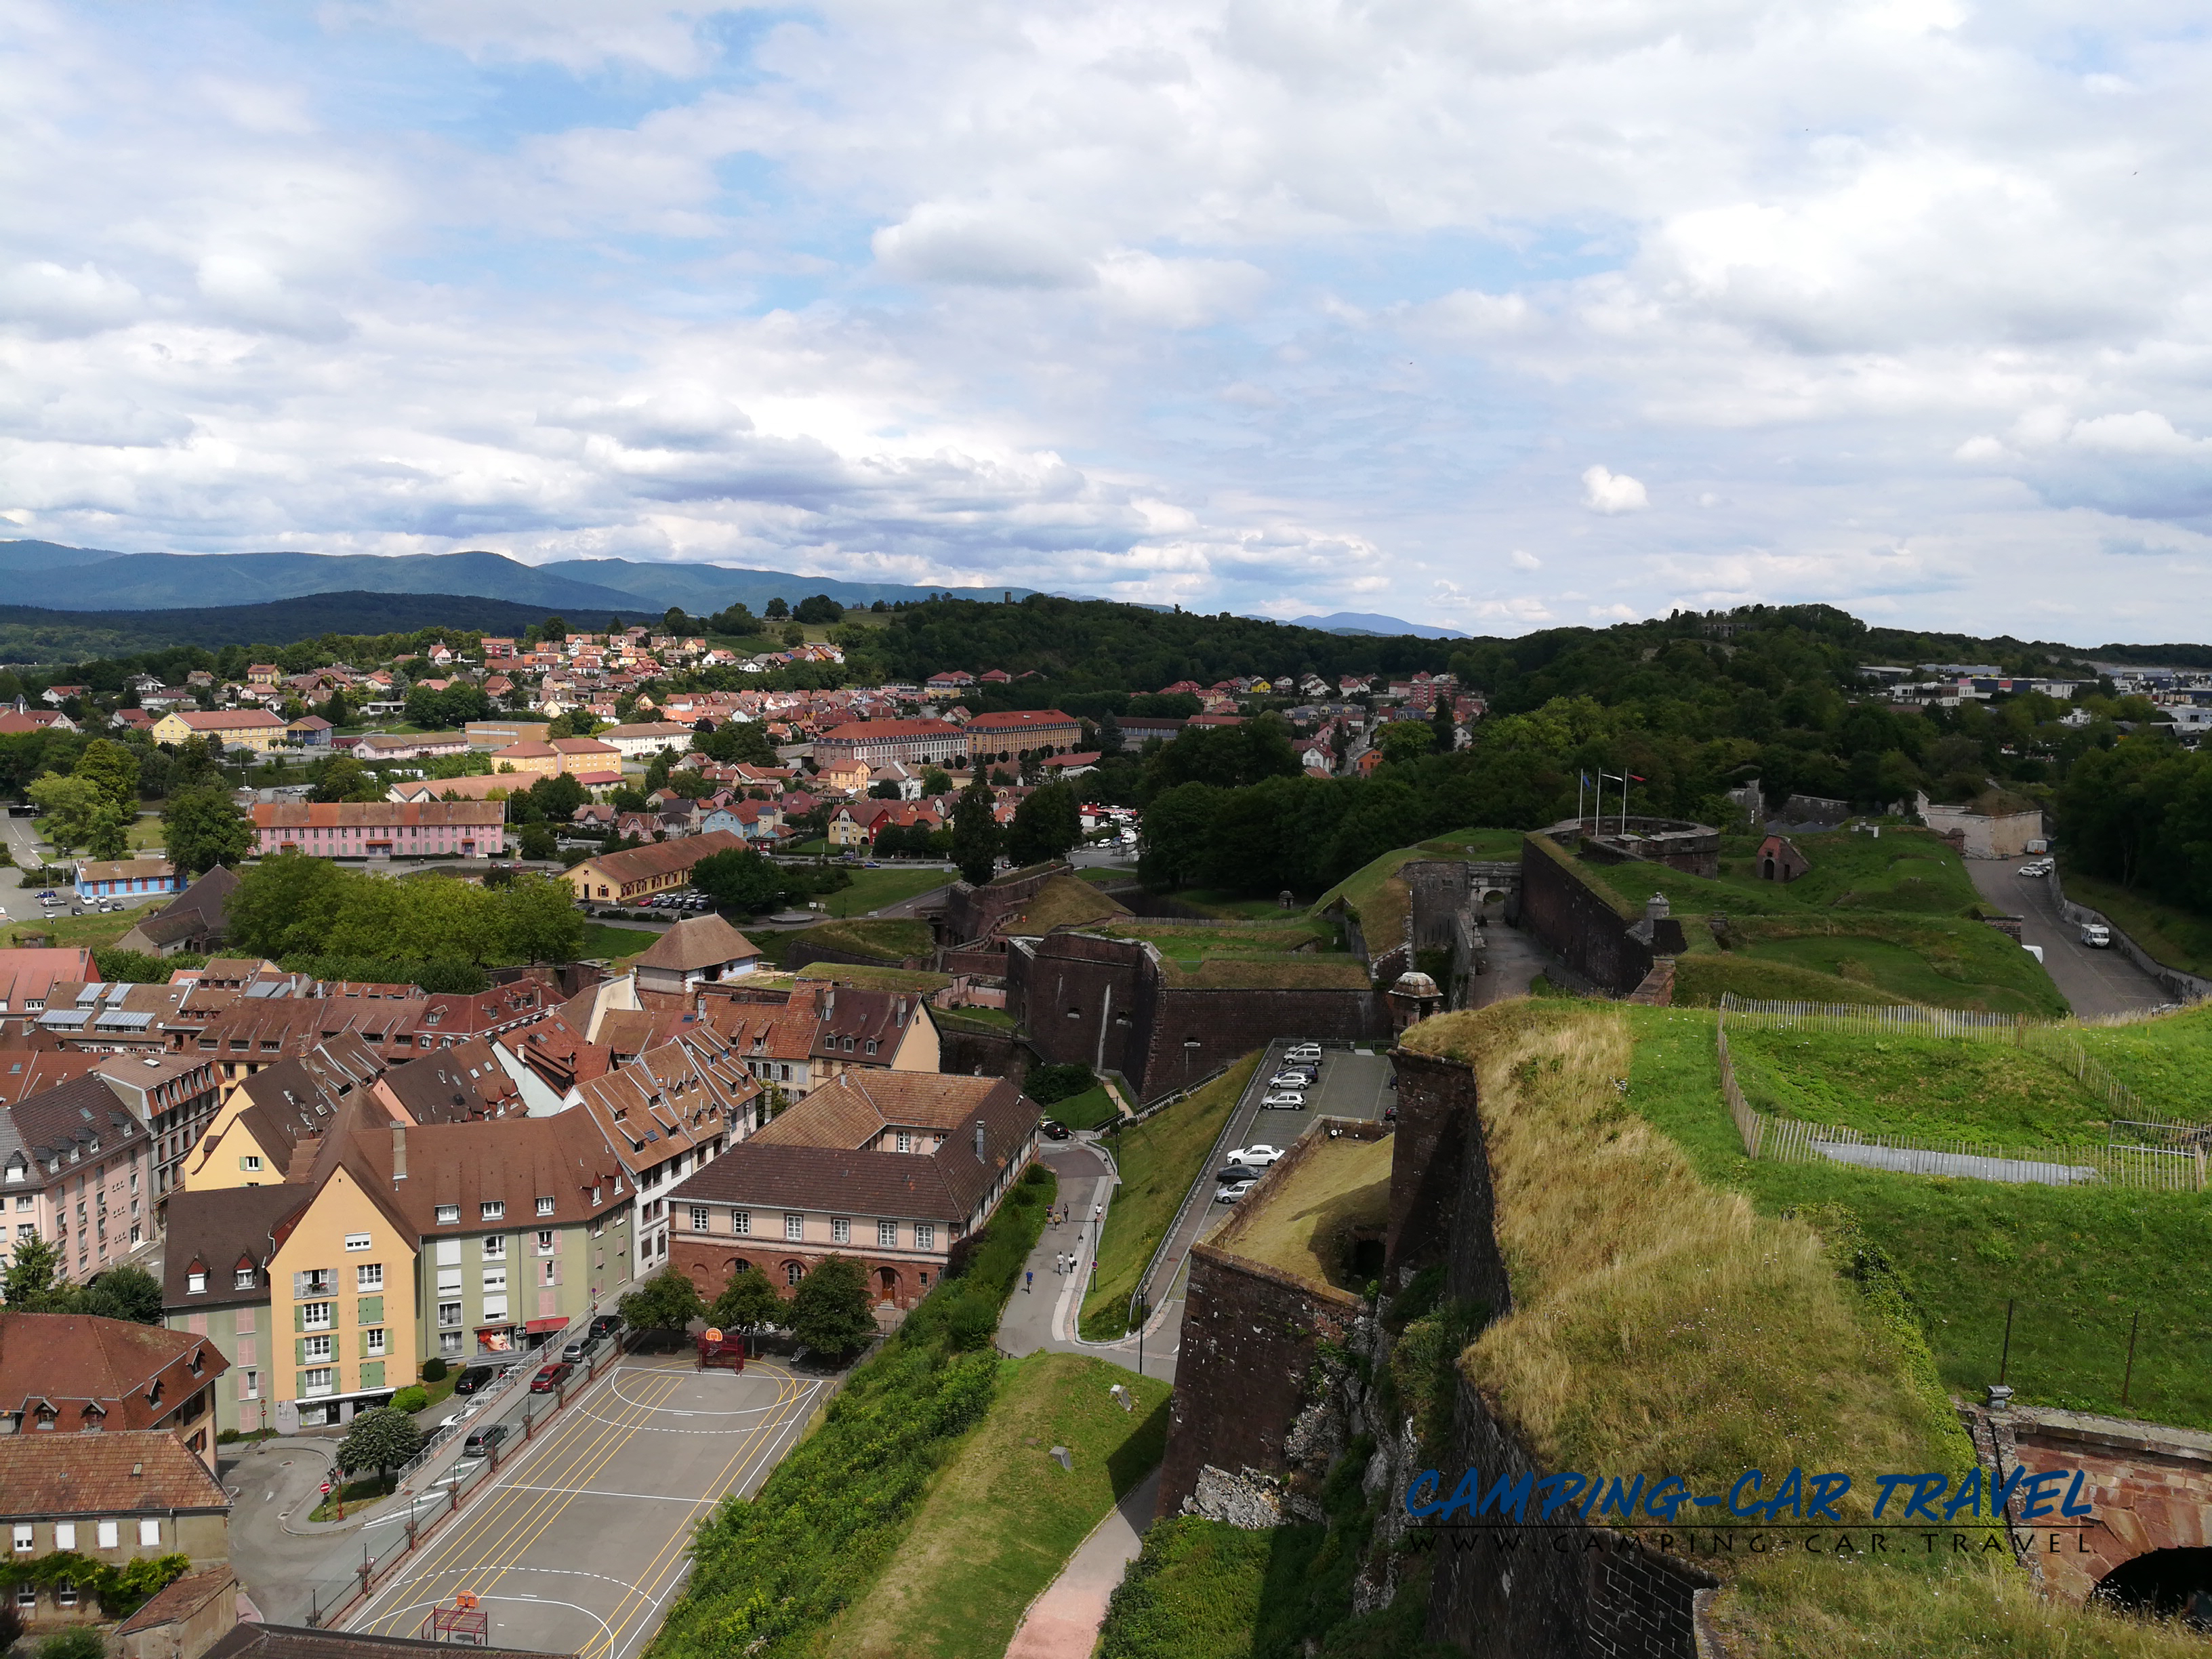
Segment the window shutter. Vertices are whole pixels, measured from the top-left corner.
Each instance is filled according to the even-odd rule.
[[[302,1305],[295,1301],[293,1310],[295,1331],[304,1330],[304,1310]]]
[[[301,1271],[295,1271],[292,1276],[294,1286],[293,1293],[295,1301],[304,1298],[307,1293],[307,1274]]]
[[[361,1367],[361,1386],[365,1389],[380,1388],[385,1384],[385,1364],[381,1361],[363,1363]]]
[[[306,1339],[298,1337],[295,1340],[295,1364],[304,1365],[307,1362]]]
[[[379,1296],[363,1297],[359,1300],[359,1322],[364,1326],[381,1324],[384,1320],[384,1297]]]

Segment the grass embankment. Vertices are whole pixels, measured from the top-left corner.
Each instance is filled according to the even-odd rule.
[[[1093,1284],[1085,1299],[1079,1327],[1083,1337],[1105,1340],[1127,1333],[1129,1299],[1192,1183],[1206,1173],[1210,1152],[1262,1055],[1256,1051],[1183,1100],[1152,1118],[1115,1133],[1111,1148],[1121,1178],[1109,1205]]]
[[[1125,918],[1129,913],[1119,901],[1100,891],[1097,886],[1072,876],[1062,875],[1050,878],[1018,914],[1003,924],[1002,932],[1039,937],[1058,927],[1085,927]]]
[[[2108,880],[2066,870],[2062,872],[2065,896],[2073,902],[2101,911],[2141,948],[2160,964],[2197,975],[2212,977],[2212,917],[2174,906]]]
[[[620,927],[600,922],[586,921],[583,925],[579,952],[580,958],[604,958],[615,963],[649,950],[660,937],[657,931]]]
[[[912,919],[854,919],[827,921],[796,933],[787,941],[785,951],[802,944],[865,956],[888,965],[901,965],[909,957],[930,958],[934,945],[928,923]]]
[[[1461,1358],[1462,1370],[1549,1470],[1632,1470],[1680,1476],[1694,1492],[1724,1492],[1745,1468],[1844,1470],[1855,1480],[1835,1507],[1862,1529],[1870,1521],[1876,1474],[1909,1469],[1964,1473],[1974,1461],[1896,1281],[1843,1217],[1771,1213],[1706,1179],[1699,1159],[1636,1109],[1654,1083],[1646,1060],[1650,1025],[1710,1038],[1710,1021],[1697,1014],[1528,1001],[1431,1020],[1407,1036],[1409,1046],[1468,1059],[1478,1069],[1497,1203],[1497,1233],[1513,1287],[1514,1312],[1485,1327]],[[2197,1651],[2181,1632],[2044,1601],[2006,1554],[1998,1566],[1955,1565],[1951,1556],[1815,1557],[1794,1551],[1705,1560],[1724,1580],[1712,1612],[1735,1652],[1791,1654],[2149,1656]]]
[[[863,868],[852,871],[852,884],[823,897],[828,914],[834,918],[854,917],[948,884],[955,877],[939,866],[915,867],[888,867],[872,870]]]
[[[1738,1082],[1750,1104],[1773,1115],[1876,1133],[1893,1133],[2011,1146],[2103,1146],[2108,1138],[2107,1106],[2052,1059],[2033,1050],[1892,1034],[1878,1036],[1789,1029],[1765,1029],[1731,1024],[1730,1045]]]
[[[2008,1301],[2015,1305],[2007,1377],[2024,1401],[2212,1429],[2212,1297],[2201,1267],[2212,1226],[2203,1194],[2084,1187],[2058,1188],[1899,1175],[1829,1164],[1794,1164],[1748,1160],[1721,1097],[1711,1015],[1693,1010],[1628,1010],[1636,1039],[1626,1103],[1674,1139],[1707,1181],[1737,1190],[1769,1216],[1834,1206],[1853,1217],[1872,1247],[1894,1267],[1948,1388],[1972,1398],[1998,1379]],[[2123,1073],[2120,1038],[2151,1056],[2161,1029],[2175,1032],[2178,1062],[2202,1050],[2212,1022],[2195,1012],[2107,1032],[2085,1032],[2099,1057]],[[1931,1066],[1924,1075],[1928,1133],[2006,1108],[1960,1098],[1949,1066]],[[1890,1096],[1857,1109],[1919,1131],[1902,1067],[1884,1079],[1885,1055],[1865,1060]],[[1989,1055],[2017,1052],[1960,1044],[1953,1053],[1961,1076]],[[2142,1315],[2129,1401],[2123,1402],[2130,1325]],[[1732,1049],[1751,1034],[1732,1030]]]
[[[1209,1242],[1239,1256],[1306,1279],[1364,1293],[1368,1277],[1354,1273],[1353,1257],[1356,1234],[1378,1239],[1387,1224],[1395,1139],[1387,1137],[1376,1140],[1322,1139],[1308,1147],[1271,1183],[1266,1195],[1238,1206]]]
[[[872,1587],[822,1632],[815,1650],[856,1659],[896,1659],[923,1655],[954,1659],[1002,1654],[1029,1602],[1053,1580],[1097,1523],[1160,1462],[1166,1437],[1168,1384],[1089,1357],[1042,1352],[1004,1364],[992,1408],[933,1486],[894,1561]],[[1135,1409],[1125,1412],[1109,1391],[1118,1382],[1135,1395]],[[1063,1470],[1049,1454],[1054,1446],[1068,1449],[1073,1470]]]
[[[2075,1028],[2075,1034],[2094,1057],[2145,1100],[2148,1109],[2164,1116],[2191,1121],[2212,1121],[2212,1004],[2199,1006],[2130,1024]]]
[[[1117,1120],[1121,1116],[1117,1103],[1102,1085],[1043,1108],[1045,1115],[1073,1129],[1097,1129]]]
[[[1296,919],[1285,925],[1223,927],[1179,927],[1174,921],[1130,918],[1100,929],[1114,937],[1149,941],[1166,961],[1189,969],[1212,957],[1261,958],[1337,951],[1340,948],[1337,927],[1328,921]]]
[[[936,1473],[951,1461],[965,1432],[987,1418],[999,1385],[1002,1364],[989,1348],[1004,1303],[1037,1239],[1057,1188],[1048,1171],[1036,1164],[1012,1191],[954,1277],[944,1278],[876,1354],[856,1369],[827,1408],[823,1426],[793,1449],[751,1501],[726,1498],[695,1532],[692,1577],[647,1650],[657,1659],[717,1659],[738,1652],[759,1659],[788,1659],[815,1651],[824,1626],[866,1594],[900,1556]]]
[[[932,1007],[932,1013],[942,1030],[963,1030],[1010,1036],[1017,1028],[1017,1022],[1012,1015],[1004,1009],[975,1006],[963,1006],[956,1008]]]

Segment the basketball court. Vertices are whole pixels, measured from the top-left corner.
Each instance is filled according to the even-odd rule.
[[[352,1631],[574,1654],[580,1659],[632,1659],[653,1632],[684,1571],[693,1526],[726,1492],[750,1495],[797,1437],[830,1384],[768,1360],[752,1360],[743,1372],[698,1368],[689,1352],[662,1360],[629,1359],[612,1368],[533,1440],[509,1455],[495,1480],[345,1623]]]

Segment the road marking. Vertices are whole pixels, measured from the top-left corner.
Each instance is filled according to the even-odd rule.
[[[573,1495],[604,1496],[618,1498],[657,1501],[695,1504],[701,1500],[661,1494],[648,1494],[613,1491],[590,1487],[562,1487],[514,1485],[502,1490]]]

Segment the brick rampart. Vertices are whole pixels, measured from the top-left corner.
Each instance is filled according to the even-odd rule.
[[[948,892],[944,909],[939,920],[940,945],[957,945],[994,935],[1006,919],[1024,908],[1053,877],[1073,873],[1073,867],[1063,861],[1054,861],[1001,877],[980,887],[956,881]]]
[[[1172,1516],[1196,1492],[1200,1470],[1208,1465],[1234,1473],[1251,1469],[1278,1476],[1289,1471],[1284,1442],[1307,1398],[1322,1343],[1347,1346],[1362,1304],[1346,1291],[1312,1283],[1201,1243],[1193,1248],[1157,1515]]]
[[[1660,919],[1649,940],[1637,936],[1638,921],[1623,913],[1624,906],[1577,866],[1573,856],[1547,837],[1531,834],[1524,843],[1518,922],[1576,973],[1604,991],[1618,995],[1633,992],[1645,980],[1658,957],[1678,955],[1687,947],[1679,922],[1670,917]]]

